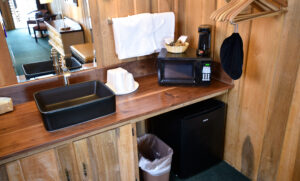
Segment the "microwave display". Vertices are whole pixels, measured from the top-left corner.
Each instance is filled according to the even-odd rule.
[[[164,65],[164,78],[169,79],[193,79],[193,65],[189,63],[176,64],[172,63],[167,63],[167,61]]]

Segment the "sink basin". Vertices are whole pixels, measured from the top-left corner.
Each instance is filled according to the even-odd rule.
[[[50,74],[54,74],[55,72],[53,65],[53,63],[50,59],[50,61],[45,61],[33,63],[27,64],[23,64],[22,67],[26,79],[34,78],[40,76]],[[81,63],[75,58],[73,57],[66,59],[66,66],[67,66],[69,70],[77,69],[82,67]]]
[[[62,128],[77,124],[97,118],[103,116],[108,115],[115,112],[116,108],[116,104],[115,97],[114,93],[105,85],[101,82],[97,81],[90,81],[76,84],[72,84],[68,86],[45,90],[34,93],[34,98],[39,111],[41,113],[46,130],[51,131]]]

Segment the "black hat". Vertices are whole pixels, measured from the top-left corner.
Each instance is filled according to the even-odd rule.
[[[243,62],[243,42],[239,34],[237,33],[233,33],[232,35],[224,40],[220,50],[221,64],[226,73],[233,79],[236,80],[240,78],[242,74]]]

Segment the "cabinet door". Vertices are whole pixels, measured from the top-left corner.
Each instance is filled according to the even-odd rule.
[[[24,176],[25,180],[30,181],[40,181],[44,180],[51,181],[59,181],[61,180],[59,176],[58,168],[58,164],[56,158],[55,152],[53,149],[47,151],[36,154],[33,155],[22,159],[20,161]]]
[[[15,161],[14,161],[6,164],[6,168],[8,177],[10,181],[25,181],[25,180],[22,170],[21,165],[19,160]]]
[[[74,142],[74,146],[77,163],[80,177],[80,180],[85,181],[92,181],[97,180],[97,170],[95,161],[93,155],[90,151],[91,151],[88,145],[88,139],[84,139]]]
[[[116,134],[115,130],[111,130],[91,137],[87,139],[89,139],[91,143],[91,149],[94,154],[94,157],[96,161],[97,165],[97,171],[99,180],[119,181],[120,180],[120,170],[118,157],[117,140]]]
[[[119,128],[112,130],[81,140],[74,142],[75,153],[78,165],[81,180],[93,180],[116,181],[134,181],[139,180],[137,151],[135,125],[128,124]]]
[[[60,173],[63,181],[80,181],[77,166],[75,155],[73,147],[73,144],[67,144],[56,148],[58,158],[60,165]]]
[[[9,181],[7,172],[6,171],[5,165],[0,165],[0,180],[3,181]]]
[[[136,125],[134,124],[129,124],[127,125],[126,125],[116,129],[117,135],[118,154],[120,167],[121,179],[123,181],[132,181],[139,180],[138,156],[137,152]]]

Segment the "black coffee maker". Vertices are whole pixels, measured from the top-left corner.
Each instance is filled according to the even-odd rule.
[[[211,41],[211,25],[202,25],[198,27],[199,37],[197,53],[198,56],[206,57],[210,57]]]

